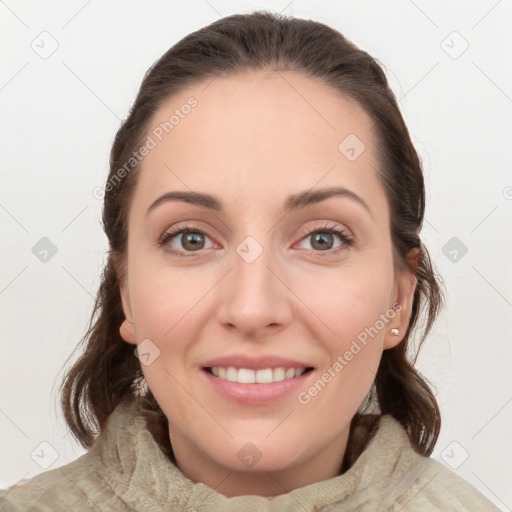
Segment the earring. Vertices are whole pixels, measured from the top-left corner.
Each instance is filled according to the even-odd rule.
[[[390,331],[392,335],[398,336],[400,333],[399,329],[397,328],[392,328]]]

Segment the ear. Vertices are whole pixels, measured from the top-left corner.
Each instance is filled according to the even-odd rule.
[[[394,317],[388,324],[383,346],[383,350],[397,346],[404,338],[409,325],[417,282],[417,278],[414,269],[418,268],[420,250],[415,248],[410,250],[407,256],[407,260],[412,269],[408,268],[404,269],[397,278],[394,289],[394,293],[395,299],[392,303],[397,305],[394,309],[396,313]],[[399,335],[395,335],[391,333],[391,329],[399,329]]]
[[[128,283],[127,284],[126,274],[123,269],[123,265],[119,263],[116,265],[121,298],[122,307],[125,317],[125,319],[119,327],[119,331],[122,338],[127,342],[132,344],[136,344],[136,333],[135,324],[133,321]]]

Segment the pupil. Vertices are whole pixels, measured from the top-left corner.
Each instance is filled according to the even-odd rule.
[[[197,250],[202,248],[201,242],[203,242],[203,246],[205,241],[201,240],[202,235],[198,233],[186,233],[184,246],[186,247],[187,244],[191,244],[190,248]]]
[[[316,248],[325,249],[326,244],[332,243],[332,234],[326,233],[322,234],[318,234],[314,236],[313,241],[313,245],[315,245],[315,243],[319,243],[319,247]],[[325,241],[327,238],[327,242]]]

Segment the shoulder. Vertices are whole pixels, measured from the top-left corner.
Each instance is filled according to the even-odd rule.
[[[472,485],[436,459],[422,455],[416,451],[410,443],[404,443],[395,473],[390,476],[396,491],[393,504],[388,510],[393,511],[410,512],[438,510],[458,512],[469,511],[474,512],[483,511],[490,512],[499,510],[494,504]]]
[[[28,480],[23,480],[5,489],[0,490],[0,512],[43,511],[78,511],[82,512],[115,511],[123,512],[129,509],[120,497],[125,490],[122,485],[114,490],[109,477],[113,474],[127,469],[126,465],[136,456],[129,440],[133,431],[123,432],[120,427],[124,424],[136,429],[135,418],[126,416],[136,411],[134,405],[120,404],[114,413],[109,416],[105,430],[101,432],[92,446],[87,452],[68,464],[44,472]],[[124,471],[129,479],[129,471]]]
[[[380,418],[378,431],[375,437],[369,444],[369,448],[361,456],[361,466],[365,466],[365,475],[363,479],[372,490],[374,495],[379,497],[378,509],[393,512],[411,512],[440,510],[456,512],[483,511],[490,512],[499,510],[493,503],[468,482],[437,460],[420,454],[412,445],[403,426],[392,415],[384,415]]]
[[[98,457],[88,452],[70,463],[40,474],[29,480],[24,480],[5,489],[0,490],[0,511],[5,512],[48,511],[77,511],[92,512],[112,510],[121,511],[127,510],[125,506],[119,499],[97,471]]]
[[[438,461],[431,458],[426,458],[423,467],[418,476],[411,482],[407,492],[403,493],[395,503],[393,510],[405,512],[435,510],[451,511],[458,512],[466,511],[476,512],[480,511],[491,512],[500,510],[493,503],[468,482]]]

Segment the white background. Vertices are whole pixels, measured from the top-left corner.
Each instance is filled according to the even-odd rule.
[[[106,2],[90,1],[46,2],[6,0],[0,3],[2,72],[0,77],[1,131],[0,223],[2,228],[0,278],[1,344],[0,371],[0,488],[44,471],[30,455],[36,449],[48,463],[55,449],[57,456],[50,469],[68,463],[84,452],[66,432],[55,391],[63,366],[84,333],[92,307],[107,246],[100,224],[101,202],[92,195],[95,187],[102,186],[107,175],[109,150],[121,120],[126,117],[146,70],[173,44],[191,32],[226,15],[264,9],[319,21],[334,27],[382,62],[424,164],[428,198],[423,237],[447,289],[447,306],[420,353],[418,368],[435,386],[443,420],[441,433],[433,455],[487,496],[502,510],[512,509],[512,440],[512,386],[510,377],[512,317],[511,241],[512,195],[512,65],[512,4],[511,0],[453,1],[279,1],[247,1],[195,0],[187,2]],[[50,238],[58,252],[44,264],[31,250],[42,237]],[[445,245],[455,236],[468,252],[451,262]],[[46,51],[59,44],[53,55],[41,57],[34,49]]]

